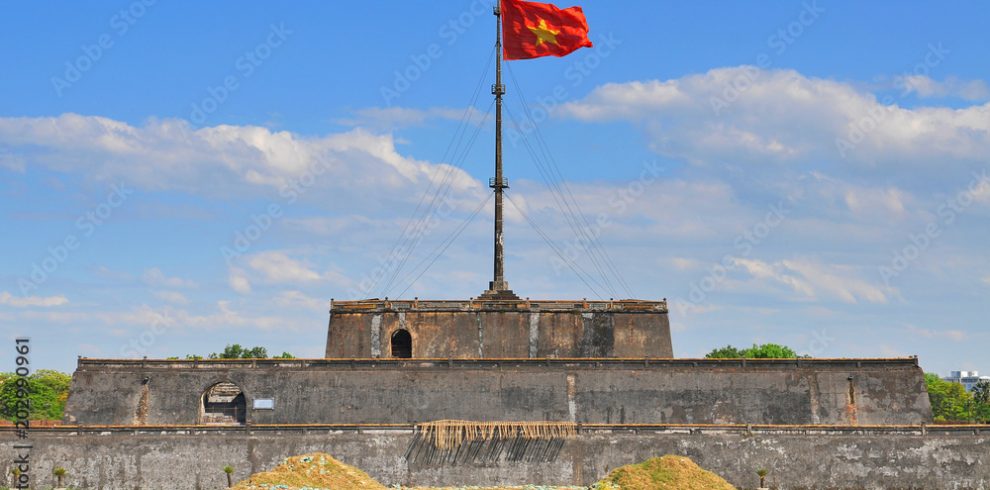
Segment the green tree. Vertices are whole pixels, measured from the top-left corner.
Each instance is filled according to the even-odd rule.
[[[53,468],[53,474],[57,479],[57,486],[60,487],[62,486],[62,481],[67,472],[64,468],[60,467]]]
[[[760,468],[762,469],[757,470],[757,475],[759,476],[760,480],[760,488],[765,488],[765,479],[769,472],[765,469]]]
[[[71,376],[67,374],[51,370],[38,370],[27,378],[28,398],[30,405],[30,419],[35,420],[60,420],[63,416],[64,408],[68,395]],[[16,381],[19,378],[11,373],[3,373],[0,377],[0,408],[3,418],[11,420],[15,419],[19,399]]]
[[[936,422],[968,422],[975,419],[974,414],[978,411],[977,406],[972,394],[968,393],[962,384],[943,380],[935,373],[926,373],[925,378],[934,417]]]
[[[742,351],[730,345],[726,346],[721,348],[715,349],[706,355],[706,358],[720,359],[729,358],[742,358]]]
[[[250,349],[246,349],[242,355],[243,358],[255,358],[262,359],[268,357],[266,348],[257,346]]]
[[[294,359],[296,357],[291,354],[287,352],[283,352],[283,353],[277,356],[273,356],[276,358],[290,359]]]
[[[767,343],[758,346],[755,344],[750,348],[743,351],[743,357],[747,358],[764,359],[771,358],[786,359],[798,357],[797,353],[791,348],[777,344]]]
[[[984,380],[976,384],[972,391],[975,406],[973,416],[976,421],[983,423],[990,423],[990,381]]]
[[[975,385],[972,391],[972,394],[976,402],[983,404],[990,404],[990,381],[986,380],[982,380]]]
[[[226,475],[228,484],[228,488],[233,486],[232,485],[232,473],[234,472],[234,468],[233,467],[228,465],[223,468],[223,470]]]
[[[234,359],[241,358],[244,352],[244,348],[239,344],[234,344],[230,345],[227,345],[224,350],[220,353],[211,353],[208,357],[211,359]]]
[[[238,344],[233,344],[231,345],[227,345],[221,353],[211,353],[209,356],[210,359],[229,359],[268,358],[267,352],[266,348],[258,346],[251,348],[245,348]]]
[[[777,344],[769,343],[760,345],[754,344],[751,348],[743,349],[738,349],[730,345],[722,348],[716,349],[706,355],[706,358],[743,358],[756,359],[779,358],[798,358],[797,353],[791,348]]]
[[[990,424],[990,404],[978,404],[975,409],[976,413],[974,415],[975,420],[981,423]]]

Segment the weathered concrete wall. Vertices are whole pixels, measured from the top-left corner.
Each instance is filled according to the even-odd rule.
[[[770,469],[768,481],[774,489],[990,489],[990,428],[869,429],[755,428],[750,431],[737,428],[608,428],[582,428],[577,438],[565,440],[550,461],[506,461],[444,465],[424,464],[404,457],[416,439],[411,428],[320,429],[282,428],[222,429],[104,429],[34,430],[31,435],[34,482],[49,485],[54,465],[68,469],[67,485],[77,488],[112,490],[198,489],[209,490],[226,488],[223,466],[232,465],[237,479],[274,467],[285,457],[316,451],[325,451],[345,462],[359,467],[386,484],[457,485],[515,484],[588,485],[614,468],[664,454],[686,455],[741,488],[757,487],[756,468]],[[0,428],[0,452],[13,456],[14,431]]]
[[[413,336],[413,358],[503,358],[646,357],[669,358],[673,355],[666,303],[641,301],[588,302],[533,301],[375,301],[333,302],[328,330],[326,358],[374,358],[391,357],[391,336],[402,328]]]
[[[493,421],[572,421],[582,423],[648,423],[835,424],[914,424],[930,422],[931,410],[922,371],[914,359],[888,360],[621,360],[617,359],[467,360],[340,360],[106,361],[81,359],[74,375],[66,410],[67,420],[81,424],[199,424],[203,393],[212,385],[226,381],[239,385],[247,400],[247,423],[415,423],[441,419]],[[252,410],[253,400],[260,398],[274,399],[274,410]]]

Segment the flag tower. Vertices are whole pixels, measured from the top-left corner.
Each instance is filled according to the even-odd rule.
[[[508,179],[503,176],[502,143],[502,98],[505,93],[505,86],[502,82],[502,28],[501,5],[497,3],[492,10],[497,20],[496,53],[496,80],[492,88],[492,93],[495,97],[496,112],[495,125],[495,176],[488,181],[495,194],[494,227],[494,264],[493,279],[481,297],[495,299],[519,299],[509,288],[504,272],[503,198],[504,189],[508,188]]]
[[[548,56],[565,56],[582,47],[591,47],[592,43],[588,37],[588,27],[582,9],[578,7],[560,9],[554,5],[516,0],[500,0],[492,10],[497,20],[496,53],[496,80],[492,87],[496,107],[495,132],[495,176],[488,181],[495,194],[494,231],[494,266],[493,279],[480,297],[487,299],[506,300],[520,299],[509,289],[504,270],[503,195],[508,186],[508,179],[504,177],[502,155],[502,98],[506,91],[502,79],[502,61],[526,59]]]

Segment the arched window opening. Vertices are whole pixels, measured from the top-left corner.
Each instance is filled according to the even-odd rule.
[[[238,386],[229,382],[220,382],[207,389],[202,398],[202,423],[220,425],[243,425],[246,421],[246,403],[244,394]]]
[[[412,354],[412,338],[410,334],[407,330],[401,329],[394,332],[391,338],[391,356],[397,358],[411,358]]]

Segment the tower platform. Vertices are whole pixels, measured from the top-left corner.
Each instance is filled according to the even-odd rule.
[[[465,300],[384,300],[332,301],[326,349],[327,358],[383,358],[394,357],[471,359],[476,358],[671,358],[673,353],[666,301],[628,300],[593,301],[585,300],[562,300],[494,299],[482,297]]]

